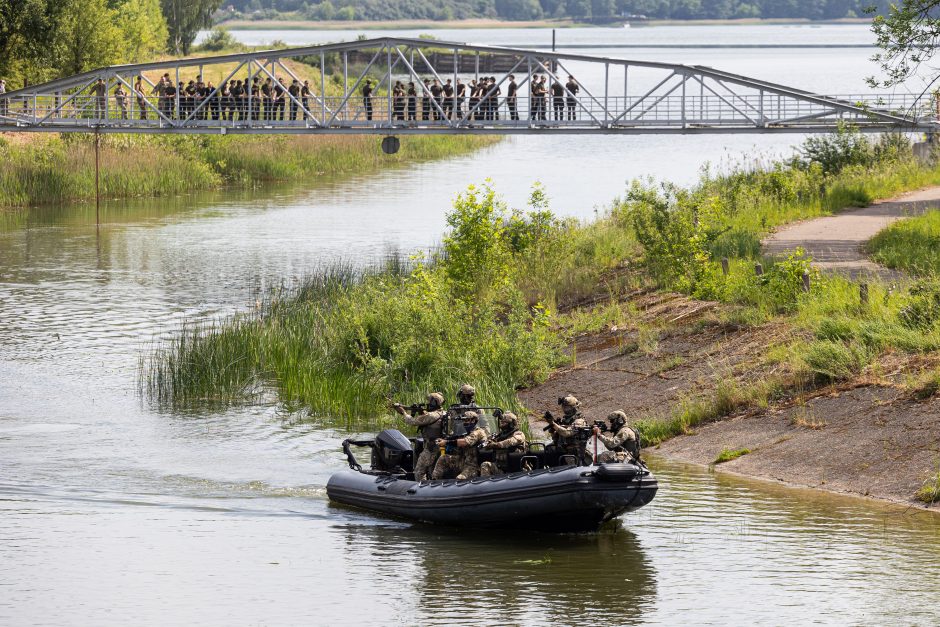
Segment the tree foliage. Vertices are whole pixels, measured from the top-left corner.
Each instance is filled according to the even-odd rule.
[[[901,0],[900,4],[891,3],[886,15],[877,15],[874,19],[872,29],[876,36],[878,46],[882,50],[871,58],[880,65],[885,75],[883,79],[871,78],[868,82],[873,86],[893,86],[903,82],[915,74],[922,64],[932,58],[940,41],[940,0]]]
[[[220,7],[222,0],[161,0],[162,10],[167,23],[169,37],[167,47],[172,52],[176,54],[189,54],[193,41],[200,30],[211,26],[213,13]]]

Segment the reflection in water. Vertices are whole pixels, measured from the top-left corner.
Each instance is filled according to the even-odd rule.
[[[410,594],[417,594],[417,606],[407,613],[414,624],[466,624],[469,615],[477,622],[489,624],[618,624],[642,622],[643,614],[656,600],[655,572],[635,533],[619,527],[591,535],[556,535],[498,531],[454,530],[423,526],[350,525],[342,528],[348,560],[370,563],[377,579],[400,581],[403,589],[399,610],[405,610]]]

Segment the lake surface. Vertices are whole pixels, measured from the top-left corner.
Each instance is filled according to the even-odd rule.
[[[100,230],[90,204],[48,207],[0,217],[0,625],[79,624],[489,624],[866,623],[936,624],[940,618],[935,601],[940,572],[940,519],[920,512],[715,475],[699,469],[659,462],[660,494],[651,506],[623,518],[620,527],[594,535],[560,537],[446,530],[389,521],[328,505],[324,487],[330,474],[345,467],[337,445],[346,433],[311,424],[273,403],[202,415],[158,411],[138,395],[138,363],[154,341],[173,333],[184,319],[218,317],[249,306],[269,287],[289,283],[320,265],[338,259],[361,263],[393,251],[432,247],[442,234],[444,213],[456,192],[489,176],[511,204],[522,204],[534,180],[544,183],[557,213],[590,219],[635,177],[652,176],[684,183],[694,181],[703,162],[721,164],[789,150],[800,136],[540,137],[513,138],[475,155],[345,181],[313,180],[296,187],[103,204]],[[865,91],[863,77],[874,72],[867,49],[643,50],[641,58],[700,63],[820,91]],[[575,29],[559,36],[602,45],[630,35],[657,42],[870,42],[864,26]],[[454,31],[458,40],[520,44],[551,36],[546,30]],[[293,32],[263,35],[297,44],[335,40],[346,34]],[[609,56],[641,54],[604,48]]]

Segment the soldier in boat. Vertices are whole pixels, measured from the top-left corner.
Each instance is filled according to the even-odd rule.
[[[494,454],[493,461],[482,462],[480,469],[481,476],[491,476],[505,474],[508,470],[508,454],[514,452],[525,452],[527,443],[524,433],[518,429],[518,419],[511,411],[500,414],[499,421],[500,431],[483,445],[483,450],[493,450]]]
[[[424,448],[415,463],[414,472],[416,481],[421,481],[427,479],[432,471],[439,456],[439,447],[436,441],[443,436],[443,419],[446,413],[443,409],[444,399],[442,394],[435,392],[428,395],[426,410],[422,415],[409,416],[405,411],[405,407],[398,402],[393,406],[407,424],[418,427],[424,442]]]
[[[639,457],[639,443],[636,431],[631,427],[627,425],[627,417],[624,411],[618,410],[608,415],[607,419],[611,426],[611,435],[604,434],[598,426],[593,427],[593,434],[609,449],[597,457],[597,463],[624,462],[636,462]]]
[[[587,439],[585,435],[591,432],[579,409],[580,403],[577,398],[569,394],[557,400],[563,411],[563,416],[557,420],[550,412],[546,412],[544,416],[549,424],[549,429],[552,433],[553,441],[560,456],[574,456],[579,464],[584,464],[586,456],[585,451]]]
[[[436,444],[445,450],[438,459],[432,474],[432,479],[441,479],[451,477],[456,471],[456,479],[461,480],[479,476],[480,472],[478,457],[478,446],[486,440],[487,436],[485,431],[477,425],[479,417],[475,411],[464,411],[462,418],[465,435],[438,439]]]

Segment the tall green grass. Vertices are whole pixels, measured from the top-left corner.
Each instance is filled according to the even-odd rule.
[[[390,167],[465,154],[496,143],[495,138],[436,136],[408,138],[402,142],[400,153],[389,156],[381,152],[378,139],[362,136],[284,136],[258,137],[105,135],[101,137],[100,168],[101,196],[115,198],[170,195],[231,185],[248,186],[274,181],[313,180],[320,176],[343,174],[364,174]],[[0,207],[21,207],[95,198],[95,161],[94,138],[90,135],[68,135],[60,137],[43,137],[17,144],[0,140]]]
[[[905,271],[915,275],[925,275],[940,276],[940,211],[932,210],[921,216],[909,218],[895,223],[879,233],[868,243],[868,249],[873,260],[888,267]]]

